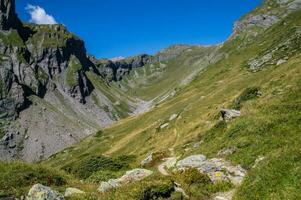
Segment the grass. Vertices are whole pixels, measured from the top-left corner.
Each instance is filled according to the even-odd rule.
[[[66,70],[66,82],[68,86],[72,88],[78,85],[79,84],[78,81],[79,76],[78,74],[81,69],[82,69],[82,65],[81,65],[79,60],[73,55],[72,55],[69,62],[68,66]]]
[[[28,191],[33,184],[39,183],[57,188],[66,186],[68,181],[70,178],[69,176],[57,170],[39,165],[32,165],[18,162],[14,162],[8,163],[0,162],[0,198],[2,197],[19,196],[27,194]]]
[[[24,43],[22,39],[19,35],[17,31],[18,30],[10,30],[9,32],[5,33],[6,32],[1,32],[0,35],[0,39],[2,42],[3,43],[7,46],[11,46],[24,47]]]
[[[64,26],[60,25],[35,25],[30,24],[26,25],[28,26],[33,30],[34,34],[29,38],[28,43],[32,43],[36,49],[37,50],[43,48],[58,47],[62,47],[66,45],[66,41],[73,38],[78,39],[76,36],[69,32],[67,30]]]
[[[130,163],[134,161],[135,157],[131,156],[122,155],[115,158],[107,157],[106,156],[88,157],[80,161],[80,163],[71,163],[63,167],[64,170],[75,175],[79,178],[81,179],[85,179],[89,178],[90,180],[94,178],[95,180],[95,178],[99,179],[100,177],[98,176],[102,176],[110,172],[112,173],[120,171],[124,171],[130,168]],[[89,177],[92,175],[94,177]]]

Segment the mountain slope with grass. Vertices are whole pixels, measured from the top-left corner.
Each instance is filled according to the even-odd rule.
[[[208,61],[208,67],[203,67],[200,56],[204,51],[204,47],[193,47],[168,60],[174,72],[179,62],[185,66],[195,66],[188,64],[196,59],[195,67],[199,66],[198,72],[191,82],[182,85],[170,97],[156,103],[152,109],[147,112],[126,118],[90,136],[81,142],[56,154],[36,165],[23,166],[19,163],[1,163],[0,167],[5,168],[5,175],[0,176],[0,189],[0,195],[8,197],[25,195],[33,184],[40,183],[50,186],[62,194],[67,187],[75,187],[85,192],[85,194],[73,195],[71,199],[235,199],[301,199],[300,176],[301,86],[301,9],[300,1],[266,0],[256,9],[243,17],[236,23],[234,32],[224,44],[218,47],[210,47],[218,58],[213,62]],[[174,91],[173,87],[164,87],[158,94],[156,81],[149,80],[151,84],[141,82],[144,76],[149,77],[147,70],[153,69],[152,64],[147,63],[145,68],[136,68],[123,75],[121,80],[108,82],[113,86],[132,96],[129,91],[135,89],[137,96],[146,102],[168,91]],[[36,168],[46,171],[50,177],[57,175],[61,181],[45,181],[44,177],[37,176],[27,179],[28,183],[18,187],[16,182],[9,181],[9,175],[13,174],[15,165],[21,165],[18,169],[28,169],[16,174],[22,181],[31,169]],[[168,85],[175,82],[167,74],[157,79]],[[156,92],[145,94],[137,88],[147,88]],[[144,170],[150,170],[152,174],[148,174]],[[181,77],[176,71],[175,76]],[[206,57],[210,57],[206,51]]]

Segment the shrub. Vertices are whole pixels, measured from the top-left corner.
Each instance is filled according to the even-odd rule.
[[[141,191],[141,197],[138,199],[143,200],[149,200],[156,199],[167,198],[171,197],[172,192],[174,192],[174,189],[173,184],[171,181],[167,183],[163,183],[158,185],[152,185],[145,188]]]
[[[111,171],[96,171],[98,172],[94,172],[91,176],[90,175],[87,179],[88,182],[93,183],[99,183],[103,181],[108,181],[110,179],[115,179],[119,176],[117,176]]]
[[[260,94],[260,89],[257,87],[251,87],[246,89],[245,89],[239,97],[237,98],[236,99],[231,107],[234,109],[239,110],[242,108],[242,104],[247,101],[257,98]]]
[[[118,157],[114,158],[103,156],[92,157],[92,156],[86,158],[78,163],[72,163],[64,167],[64,171],[65,170],[81,178],[85,179],[92,175],[94,172],[103,171],[109,171],[116,172],[121,170],[125,170],[129,168],[129,164],[135,160],[135,156],[131,156],[123,155]]]
[[[67,184],[67,176],[61,172],[39,165],[35,165],[27,164],[19,162],[12,162],[10,163],[0,162],[0,197],[2,196],[19,195],[17,196],[23,195],[28,192],[28,189],[33,185],[38,183],[49,186],[62,186]]]

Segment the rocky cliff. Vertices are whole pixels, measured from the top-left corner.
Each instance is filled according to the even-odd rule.
[[[63,25],[42,25],[24,24],[19,20],[15,11],[15,0],[1,0],[0,15],[1,19],[0,30],[0,110],[1,128],[0,159],[22,158],[31,161],[46,157],[86,136],[101,127],[110,124],[130,112],[130,109],[115,109],[114,103],[118,101],[118,97],[109,99],[102,91],[95,91],[95,87],[88,78],[88,74],[96,78],[98,82],[102,81],[100,74],[93,62],[87,57],[85,46],[83,41],[71,33]]]

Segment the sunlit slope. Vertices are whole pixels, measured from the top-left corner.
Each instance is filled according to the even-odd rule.
[[[192,46],[188,48],[175,57],[173,58],[155,62],[153,62],[142,67],[133,69],[130,74],[124,77],[120,82],[114,83],[117,85],[124,91],[133,96],[136,96],[146,101],[150,101],[153,100],[157,102],[168,97],[168,96],[172,96],[174,92],[191,81],[195,75],[205,68],[211,63],[214,63],[221,58],[222,55],[218,53],[219,46]],[[154,59],[160,56],[155,54]]]

